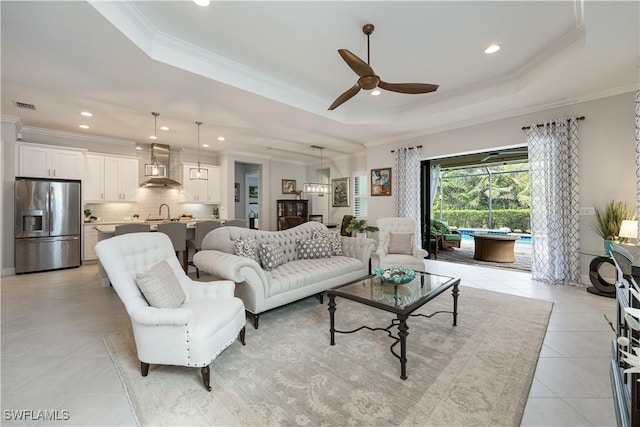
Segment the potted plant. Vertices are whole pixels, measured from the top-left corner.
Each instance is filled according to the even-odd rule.
[[[356,233],[356,237],[366,238],[366,232],[375,232],[379,231],[379,228],[375,226],[371,226],[367,225],[367,221],[363,219],[358,220],[354,217],[344,231],[351,234],[354,232]]]
[[[85,217],[84,222],[89,222],[91,218],[91,215],[92,213],[90,209],[85,209],[83,212]]]
[[[593,226],[596,233],[605,240],[604,244],[605,252],[609,256],[611,244],[618,242],[618,234],[623,220],[628,219],[633,219],[635,216],[633,211],[626,202],[616,202],[612,200],[603,207],[594,205],[596,220]]]

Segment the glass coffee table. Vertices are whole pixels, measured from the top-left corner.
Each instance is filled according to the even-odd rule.
[[[356,332],[362,329],[385,331],[394,341],[390,348],[392,354],[400,360],[401,371],[400,378],[406,380],[406,365],[407,361],[406,352],[406,344],[408,333],[407,318],[412,317],[424,317],[429,318],[439,313],[451,313],[453,317],[453,325],[457,326],[457,303],[460,279],[421,272],[416,271],[416,277],[413,281],[406,284],[395,284],[382,282],[378,277],[371,275],[346,284],[327,290],[329,302],[331,346],[335,345],[335,333],[342,333],[347,334]],[[390,325],[385,328],[375,328],[364,326],[348,331],[339,330],[335,329],[336,296],[396,314]],[[452,288],[453,304],[452,311],[436,311],[429,314],[412,314],[418,309],[444,292]],[[400,354],[397,353],[395,347],[400,343]],[[397,326],[397,336],[393,329]]]

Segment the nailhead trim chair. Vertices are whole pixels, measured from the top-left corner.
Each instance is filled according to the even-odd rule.
[[[138,357],[141,363],[141,375],[147,376],[150,364],[158,364],[200,367],[205,388],[210,391],[210,363],[227,347],[239,337],[242,344],[245,345],[245,312],[243,302],[234,296],[235,284],[231,281],[195,282],[186,275],[175,255],[173,246],[169,237],[162,233],[147,232],[122,235],[100,241],[95,248],[98,258],[105,269],[113,287],[124,304],[131,319]],[[186,296],[185,301],[177,308],[157,308],[150,306],[138,287],[136,280],[140,274],[147,273],[162,260],[166,261],[173,272]]]

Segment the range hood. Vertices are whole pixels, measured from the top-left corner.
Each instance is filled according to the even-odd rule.
[[[141,187],[150,188],[181,188],[182,184],[170,178],[169,174],[170,168],[170,149],[169,145],[153,143],[151,146],[151,163],[146,165],[145,166],[145,175],[149,177],[149,179],[141,184]]]

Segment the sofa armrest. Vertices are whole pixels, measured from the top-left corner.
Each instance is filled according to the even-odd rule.
[[[257,262],[251,259],[215,250],[203,250],[196,253],[193,258],[194,264],[201,270],[214,275],[220,278],[238,283],[245,281],[245,277],[242,274],[242,268],[248,268],[254,270],[266,281],[263,270]]]
[[[193,315],[191,310],[187,308],[158,308],[147,306],[138,309],[131,313],[131,317],[133,322],[140,325],[153,326],[183,326],[192,321]]]
[[[367,238],[361,238],[341,236],[341,240],[343,255],[361,260],[364,266],[368,268],[369,263],[372,253],[375,249],[375,240]]]
[[[417,246],[414,246],[412,250],[412,255],[415,257],[421,258],[425,258],[429,255],[428,251],[425,250]]]

